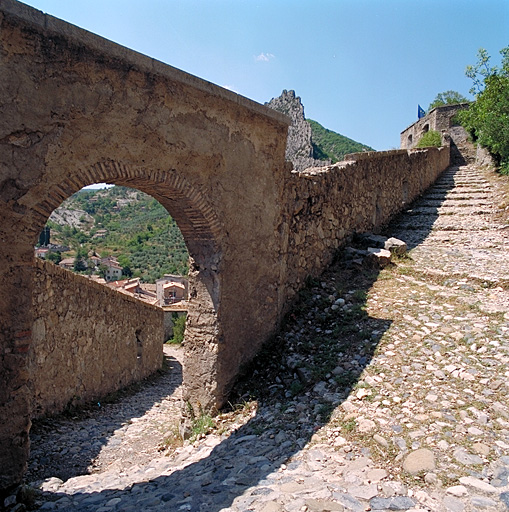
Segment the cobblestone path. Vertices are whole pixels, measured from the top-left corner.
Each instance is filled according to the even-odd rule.
[[[114,512],[148,511],[303,512],[390,510],[467,512],[509,510],[509,267],[508,180],[468,164],[447,170],[426,194],[387,228],[386,234],[406,241],[412,251],[382,271],[364,270],[347,253],[303,293],[275,343],[255,361],[248,377],[236,387],[233,411],[222,413],[181,447],[174,441],[175,409],[178,404],[178,383],[161,379],[125,401],[108,405],[80,421],[52,422],[35,430],[30,478],[45,478],[39,510]],[[51,459],[60,453],[58,472]],[[93,449],[82,457],[83,446]],[[172,358],[175,376],[179,364]]]

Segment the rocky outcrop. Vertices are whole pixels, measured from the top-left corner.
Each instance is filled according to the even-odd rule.
[[[310,124],[306,120],[304,114],[304,108],[300,97],[296,96],[294,90],[284,90],[279,97],[271,99],[266,105],[271,108],[284,114],[291,118],[292,122],[289,128],[285,158],[293,163],[295,170],[303,170],[307,168],[324,166],[332,164],[330,160],[316,160],[313,156],[313,149]]]

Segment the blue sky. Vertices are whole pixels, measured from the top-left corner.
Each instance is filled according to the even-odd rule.
[[[317,121],[326,127],[379,150],[398,148],[401,131],[416,120],[418,103],[426,109],[440,91],[455,90],[468,97],[471,84],[464,74],[467,65],[475,63],[478,49],[484,46],[492,56],[493,65],[500,61],[499,49],[509,45],[509,0],[142,0],[26,0],[27,4],[109,39],[262,103],[280,94],[283,89],[294,89],[304,104],[306,117]]]

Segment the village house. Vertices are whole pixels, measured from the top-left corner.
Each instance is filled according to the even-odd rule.
[[[65,258],[60,261],[59,266],[68,270],[73,270],[74,268],[75,258]]]
[[[101,265],[105,267],[104,275],[105,281],[112,281],[119,280],[122,276],[122,268],[114,258],[106,258],[101,260]]]
[[[93,256],[89,256],[90,265],[95,269],[99,269],[98,268],[101,263],[101,259],[100,257],[96,255],[91,255]]]
[[[46,259],[50,251],[49,252],[49,248],[45,247],[40,247],[35,249],[35,253],[36,257],[38,257],[42,259]]]
[[[188,280],[186,277],[168,274],[165,274],[163,278],[156,280],[156,285],[157,302],[160,307],[171,305],[188,299]]]
[[[133,297],[151,304],[157,305],[157,299],[155,291],[150,290],[152,285],[147,285],[141,282],[139,278],[134,278],[106,283],[106,285],[122,293],[133,296]]]

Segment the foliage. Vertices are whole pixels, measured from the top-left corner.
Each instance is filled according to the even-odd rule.
[[[329,159],[334,163],[342,160],[346,154],[365,151],[374,151],[371,147],[365,145],[354,141],[344,136],[325,128],[317,122],[309,119],[306,121],[310,124],[312,133],[313,155],[314,159],[325,160]]]
[[[123,266],[122,269],[122,276],[126,277],[127,278],[131,278],[133,275],[133,273],[129,266]]]
[[[48,256],[47,254],[47,259],[57,265],[61,262],[62,258],[60,253],[58,252],[49,252]]]
[[[50,229],[47,225],[42,231],[39,236],[39,246],[47,246],[50,242]]]
[[[214,422],[209,414],[201,414],[199,417],[193,420],[191,428],[191,434],[190,441],[194,442],[197,438],[207,434],[214,426]]]
[[[500,68],[490,66],[489,62],[490,58],[486,51],[481,48],[478,53],[478,61],[475,65],[467,67],[466,74],[474,82],[471,92],[476,94],[476,100],[468,110],[459,113],[459,117],[462,123],[476,141],[489,150],[494,156],[501,167],[502,173],[509,174],[509,46],[499,51],[502,55],[502,64]]]
[[[444,92],[437,94],[436,98],[435,98],[428,108],[428,112],[434,108],[445,105],[449,105],[463,103],[470,101],[459,93],[455,91],[449,90]]]
[[[169,344],[180,344],[183,342],[186,322],[186,315],[178,315],[175,311],[172,315],[173,327],[173,337],[166,342]]]
[[[468,78],[472,79],[473,83],[472,87],[469,92],[472,94],[477,95],[483,92],[485,88],[487,79],[492,76],[497,75],[507,76],[509,71],[509,47],[505,47],[500,52],[502,56],[502,65],[501,69],[496,66],[491,67],[489,63],[491,57],[484,48],[480,48],[478,52],[478,60],[476,64],[467,66],[465,73]]]
[[[117,257],[125,277],[136,276],[147,282],[153,282],[166,273],[183,275],[187,274],[188,254],[184,240],[175,222],[161,204],[151,197],[139,191],[125,187],[116,186],[108,189],[98,190],[82,190],[64,201],[61,207],[79,212],[86,212],[93,217],[93,222],[82,222],[79,228],[48,221],[47,225],[51,228],[52,242],[68,246],[81,253],[80,258],[85,259],[88,252],[93,251],[103,257],[111,255]]]
[[[77,272],[82,272],[86,270],[87,268],[86,258],[87,254],[86,251],[81,248],[78,248],[76,252],[75,260],[74,265],[74,271]]]
[[[440,132],[434,130],[430,130],[424,134],[418,142],[416,147],[420,148],[429,147],[441,147],[442,144]]]

